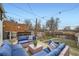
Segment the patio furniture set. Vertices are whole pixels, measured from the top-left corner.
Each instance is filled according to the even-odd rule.
[[[26,43],[28,43],[28,42],[32,42],[32,39],[34,39],[34,37],[32,37],[32,39],[29,40],[25,38],[28,38],[26,36],[20,36],[18,41],[20,42],[14,45],[9,42],[8,40],[4,40],[2,46],[0,47],[0,56],[29,56],[29,55],[25,48],[28,48],[28,51],[30,51],[32,54],[31,56],[68,56],[69,55],[69,46],[65,45],[64,43],[59,43],[59,44],[52,41],[51,41],[48,42],[48,47],[43,49],[43,46],[41,45],[34,46],[33,44],[28,44],[28,45],[26,45]],[[27,46],[27,47],[24,47]],[[25,44],[25,45],[24,44]],[[24,46],[23,45],[24,45]]]

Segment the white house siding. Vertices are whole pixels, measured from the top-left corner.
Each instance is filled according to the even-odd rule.
[[[0,46],[1,46],[3,39],[3,28],[2,23],[3,23],[0,19]]]
[[[79,45],[79,33],[76,33],[75,35],[77,38],[77,45]]]

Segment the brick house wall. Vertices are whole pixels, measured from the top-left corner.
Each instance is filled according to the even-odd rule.
[[[12,22],[6,20],[6,21],[3,22],[3,25],[4,31],[11,32],[28,32],[29,30],[29,26],[28,26],[24,24],[20,24]]]
[[[29,32],[30,26],[28,26],[25,24],[21,24],[9,21],[10,20],[5,20],[3,23],[3,32],[4,30],[3,38],[5,39],[9,39],[10,37],[10,32],[14,33],[13,32],[15,33],[15,31],[17,35],[19,32]]]

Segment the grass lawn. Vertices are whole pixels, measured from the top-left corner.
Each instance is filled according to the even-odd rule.
[[[57,39],[57,38],[52,38],[51,36],[50,37],[47,37],[47,39],[51,39],[52,38],[53,41],[62,42],[65,43],[66,45],[69,45],[70,49],[69,52],[70,52],[70,56],[79,56],[79,47],[78,48],[75,40],[71,40],[71,39]],[[42,42],[45,41],[45,40],[41,41]],[[40,41],[38,41],[38,44]],[[46,46],[45,44],[44,45]],[[46,41],[48,41],[46,40]]]
[[[70,50],[70,55],[75,56],[79,56],[79,48],[75,48],[71,47]]]

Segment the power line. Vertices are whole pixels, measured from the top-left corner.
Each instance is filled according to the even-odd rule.
[[[18,9],[19,9],[24,12],[28,13],[36,17],[37,16],[42,19],[44,19],[44,17],[41,17],[34,13],[33,9],[32,9],[30,4],[27,4],[29,8],[31,11],[31,12],[28,11],[22,8],[15,6],[17,5],[12,4],[10,5]],[[54,15],[62,14],[60,13],[64,12],[67,12],[75,9],[79,6],[76,5],[76,6],[70,9],[66,10],[59,11],[59,12]]]
[[[33,12],[33,11],[29,3],[27,3],[27,5],[32,12]]]
[[[31,12],[28,11],[22,8],[18,7],[15,5],[10,5],[16,8],[21,10],[22,11],[30,14],[37,18],[37,17],[41,18],[41,17],[35,14],[32,9],[30,5],[29,6],[30,10],[31,8]],[[42,19],[43,19],[43,18],[42,17]]]
[[[38,17],[42,19],[43,19],[43,18],[34,13],[30,5],[28,3],[28,5],[32,12],[30,12],[21,8],[16,6],[17,5],[13,5],[11,6],[18,8],[16,9],[20,9],[20,10],[30,14],[37,18]]]
[[[34,12],[30,4],[28,2],[27,5],[33,14],[34,14],[38,17],[42,19],[39,20],[42,21],[40,20],[45,18],[41,17]]]
[[[28,13],[36,17],[37,16],[33,13],[21,8],[16,6],[17,5],[12,4],[10,5],[26,13]]]
[[[10,14],[15,15],[21,17],[22,17],[22,16],[15,13],[10,12],[6,12],[6,14]]]
[[[17,13],[6,12],[6,14],[10,14],[14,16],[14,17],[10,16],[6,16],[10,18],[10,19],[13,18],[14,20],[15,17],[15,15],[19,17],[21,17],[22,20],[22,16],[15,14]],[[20,21],[20,18],[17,18],[15,19]],[[24,19],[24,18],[23,17],[23,19]]]
[[[59,12],[60,15],[62,12],[68,12],[73,10],[79,7],[78,3],[77,5],[76,5],[73,7],[69,9],[60,11]]]
[[[23,17],[22,16],[15,13],[10,12],[6,12],[6,14],[10,14],[14,16],[16,15],[17,16],[21,18],[11,17],[13,16],[6,16],[11,19],[16,19],[17,21],[21,21],[23,19],[24,22],[24,19],[28,19]],[[32,19],[31,17],[30,19]]]
[[[35,14],[31,12],[28,11],[16,6],[17,5],[11,5],[13,4],[9,5],[12,6],[18,9],[19,9],[24,12],[29,13],[34,16],[35,16]],[[22,16],[15,13],[10,12],[6,12],[6,13],[14,15],[21,17],[22,17]]]
[[[9,17],[10,19],[13,18],[14,19],[16,17],[8,16],[6,17]],[[15,15],[11,13],[6,13],[9,14],[13,15],[16,16]],[[17,19],[16,18],[16,20],[17,20]]]
[[[27,4],[29,8],[31,11],[31,12],[28,11],[16,6],[17,5],[12,4],[10,5],[18,9],[19,9],[24,12],[28,13],[36,17],[38,17],[42,19],[44,19],[44,18],[39,16],[33,12],[33,10],[30,5],[31,4]]]
[[[28,2],[27,5],[33,14],[34,14],[39,17],[41,16],[39,16],[35,13],[34,12],[30,4]]]

